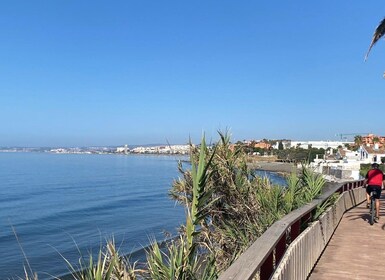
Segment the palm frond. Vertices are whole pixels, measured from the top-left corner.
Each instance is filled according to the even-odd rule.
[[[379,24],[375,30],[374,34],[373,35],[371,43],[365,57],[365,61],[367,60],[369,53],[370,52],[372,48],[376,43],[385,33],[385,17]]]

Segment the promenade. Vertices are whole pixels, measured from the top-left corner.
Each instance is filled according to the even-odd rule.
[[[357,279],[361,280],[368,279],[385,279],[385,196],[382,194],[381,202],[380,217],[380,221],[372,226],[369,223],[369,212],[364,202],[345,213],[329,243],[320,258],[308,279],[311,280],[336,279]]]

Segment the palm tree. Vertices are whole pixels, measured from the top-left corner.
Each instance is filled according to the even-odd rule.
[[[365,57],[365,61],[367,60],[369,53],[372,48],[376,43],[385,33],[385,17],[379,24],[376,28],[374,33],[372,39],[371,43]]]
[[[376,136],[376,137],[373,138],[373,142],[375,149],[378,149],[379,148],[380,138]]]
[[[354,138],[355,145],[359,147],[360,146],[362,145],[363,141],[363,140],[361,135],[356,135]]]

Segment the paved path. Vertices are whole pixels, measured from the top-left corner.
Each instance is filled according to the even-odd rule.
[[[365,202],[345,213],[333,236],[309,278],[309,280],[332,279],[347,279],[351,280],[362,279],[385,279],[385,201],[384,196],[381,198],[380,221],[372,226],[369,223],[369,213]]]

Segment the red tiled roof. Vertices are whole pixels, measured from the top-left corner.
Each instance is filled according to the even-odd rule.
[[[364,149],[370,154],[385,154],[385,148],[374,149],[374,147],[370,146],[372,147],[363,146]]]

